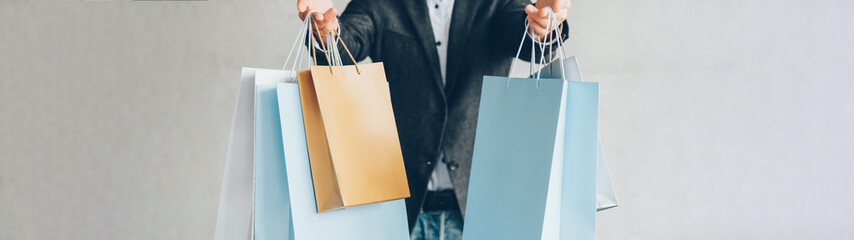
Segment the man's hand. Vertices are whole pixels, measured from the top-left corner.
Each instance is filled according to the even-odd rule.
[[[555,27],[566,19],[570,5],[570,0],[538,0],[535,6],[529,4],[526,6],[525,11],[528,15],[528,21],[533,33],[536,33],[539,38],[538,40],[544,40],[549,32],[555,30]],[[557,20],[557,23],[552,23],[552,26],[548,26],[549,10],[545,7],[547,6],[551,7],[555,12]]]
[[[338,28],[337,11],[333,6],[331,0],[297,0],[297,6],[300,18],[305,20],[307,14],[312,10],[317,10],[321,12],[312,13],[313,20],[320,32],[315,31],[317,29],[312,29],[317,34],[317,38],[325,42],[325,38],[319,36],[325,36],[333,31],[337,31]]]

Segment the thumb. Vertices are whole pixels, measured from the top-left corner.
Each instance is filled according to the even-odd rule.
[[[525,12],[530,15],[531,15],[537,12],[537,8],[530,4],[528,4],[525,8]]]

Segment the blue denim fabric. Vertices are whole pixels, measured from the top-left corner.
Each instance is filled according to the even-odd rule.
[[[420,213],[411,234],[411,240],[459,240],[462,238],[463,220],[459,210],[455,211],[438,211],[424,212]]]

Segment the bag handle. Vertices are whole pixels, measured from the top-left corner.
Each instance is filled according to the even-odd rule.
[[[282,71],[286,69],[288,64],[292,58],[291,57],[298,43],[302,39],[304,40],[306,28],[307,28],[306,24],[306,20],[304,22],[300,29],[301,34],[294,41],[292,45],[292,47],[289,51],[284,64],[282,68]],[[298,50],[297,49],[297,53],[296,57],[298,60],[300,56],[302,51]],[[296,69],[295,68],[297,64],[296,61],[293,65],[292,69]]]
[[[560,23],[557,23],[556,15],[550,15],[550,19],[551,17],[556,23],[555,28],[555,32],[554,37],[557,41],[557,51],[561,53],[561,55],[558,59],[560,65],[561,71],[561,79],[565,81],[567,81],[566,76],[566,69],[564,65],[564,59],[567,58],[566,49],[563,44],[563,40],[559,39],[562,34],[562,29],[557,25]],[[550,71],[553,69],[549,68],[548,70]],[[551,50],[551,45],[550,47],[550,52]]]
[[[330,39],[329,35],[327,35],[327,42],[331,44],[331,45],[335,45],[335,43],[340,42],[344,48],[356,68],[357,74],[361,74],[358,64],[346,45],[346,44],[341,38],[337,31],[331,31],[337,39]],[[332,46],[329,46],[329,49],[327,49],[327,45],[322,40],[320,43],[322,47],[328,63],[329,65],[330,72],[332,71],[333,61],[330,59],[329,52],[333,51]],[[333,53],[333,59],[337,53],[340,57],[340,55],[337,51],[337,47]],[[318,27],[316,23],[314,24],[316,32],[320,32]],[[316,60],[314,65],[317,65]],[[339,28],[340,30],[340,25]]]
[[[508,74],[506,87],[509,88],[512,74],[513,73],[520,54],[525,41],[525,37],[529,36],[532,42],[531,51],[531,66],[529,75],[533,75],[534,70],[537,64],[544,66],[547,62],[545,56],[545,51],[546,47],[544,43],[539,45],[541,54],[539,61],[536,60],[535,55],[534,43],[539,42],[533,37],[538,37],[537,33],[528,34],[529,29],[531,29],[530,23],[526,22],[525,26],[516,55],[511,65],[511,68]],[[550,6],[545,7],[550,10],[547,23],[547,27],[546,31],[549,32],[553,24],[557,33],[549,35],[550,42],[556,39],[558,43],[557,50],[562,52],[564,48],[559,38],[562,33],[562,31],[558,28],[559,24],[556,19],[556,15]],[[539,89],[540,72],[539,71],[536,78],[537,80],[537,89]],[[562,63],[563,59],[560,57],[561,65],[561,71],[566,72]],[[549,44],[549,50],[552,51],[552,46]]]
[[[557,59],[560,63],[561,71],[561,79],[565,81],[568,81],[566,77],[567,75],[567,71],[564,65],[564,59],[566,59],[568,55],[566,51],[567,48],[563,45],[563,41],[557,40],[558,50],[562,56]],[[556,29],[556,34],[554,35],[561,36],[562,36],[562,29],[555,25]],[[556,23],[556,16],[549,16],[554,18],[552,18]],[[582,79],[578,79],[582,82],[584,82],[584,80]],[[550,71],[553,69],[549,68],[548,70]],[[554,60],[550,61],[554,63]]]
[[[314,29],[312,29],[313,22],[311,20],[310,16],[314,13],[320,11],[316,10],[312,10],[308,12],[307,17],[303,21],[303,23],[300,29],[300,34],[294,41],[282,69],[284,71],[286,70],[288,65],[293,58],[295,49],[296,51],[295,60],[291,67],[291,73],[295,75],[297,71],[295,71],[298,66],[303,66],[303,62],[305,54],[305,49],[301,47],[296,47],[300,44],[303,43],[307,40],[313,40],[313,38],[307,38],[313,35]],[[312,50],[314,46],[312,41],[308,41],[308,48]],[[316,60],[314,56],[310,56],[316,65]]]

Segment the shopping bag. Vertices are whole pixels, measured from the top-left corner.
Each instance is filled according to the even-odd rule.
[[[598,115],[598,84],[585,82],[572,83],[557,79],[540,79],[540,90],[536,89],[536,79],[512,79],[510,88],[506,87],[507,78],[486,76],[484,80],[471,170],[466,224],[463,233],[465,239],[542,239],[559,230],[560,239],[592,239],[595,231],[595,198]],[[545,223],[547,196],[560,203],[559,227],[550,229],[543,224],[555,224],[554,220]],[[549,181],[554,174],[562,174],[563,181]]]
[[[312,181],[312,167],[310,163],[303,117],[298,85],[290,83],[279,83],[277,88],[286,166],[290,194],[291,212],[295,239],[309,239],[313,240],[362,239],[397,240],[408,239],[408,230],[405,200],[401,199],[351,207],[331,212],[319,213],[316,209],[314,187]],[[299,74],[310,74],[307,70]],[[271,72],[271,74],[284,75],[280,73]]]
[[[254,239],[288,239],[290,235],[290,209],[288,185],[284,155],[281,125],[277,97],[277,84],[288,80],[273,76],[266,70],[258,69],[256,73],[255,96],[255,168],[254,227]],[[295,82],[292,76],[291,83]]]
[[[603,148],[600,139],[597,144],[597,195],[596,199],[597,211],[601,211],[619,206],[615,193]],[[563,78],[569,81],[579,82],[583,81],[579,65],[575,56],[563,59],[562,65],[560,61],[555,61],[534,74],[544,78]]]
[[[347,66],[312,66],[309,71],[303,71],[298,74],[299,87],[316,200],[317,210],[323,212],[352,206],[405,198],[410,196],[387,83],[382,63],[372,63]]]
[[[598,136],[598,102],[599,84],[591,82],[572,82],[562,78],[544,78],[538,73],[534,78],[516,78],[489,76],[484,77],[474,146],[465,225],[463,233],[463,239],[595,239],[595,226]]]

